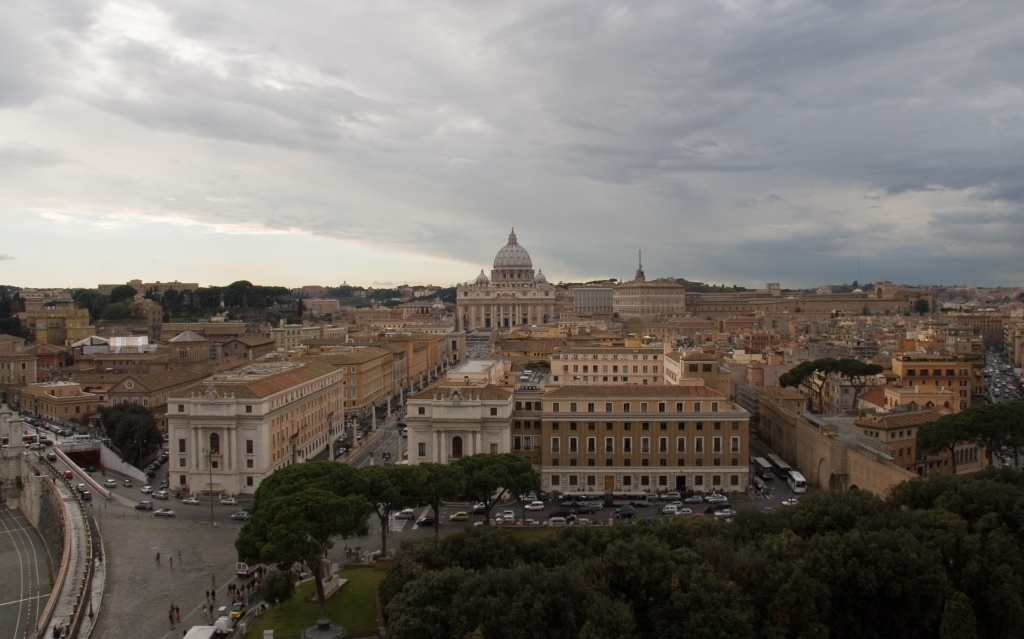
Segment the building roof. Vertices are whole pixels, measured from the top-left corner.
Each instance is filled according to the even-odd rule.
[[[207,342],[206,338],[191,330],[186,330],[169,340],[170,343],[180,343],[203,342]]]
[[[369,362],[384,356],[391,356],[391,352],[377,347],[356,348],[351,351],[342,353],[336,352],[318,356],[317,358],[336,366],[358,364]]]
[[[594,385],[581,384],[556,387],[552,390],[545,393],[545,399],[568,399],[602,397],[619,397],[657,400],[662,399],[691,398],[703,398],[727,400],[721,393],[705,386],[645,385]]]
[[[262,399],[337,371],[336,367],[325,362],[309,361],[304,364],[287,368],[261,376],[246,377],[245,373],[260,370],[254,367],[246,367],[233,376],[227,377],[215,377],[184,389],[179,397],[205,396],[212,390],[220,397],[231,397],[245,399]]]
[[[137,375],[126,376],[132,379],[139,388],[128,389],[125,385],[127,379],[121,381],[118,385],[111,389],[112,392],[154,392],[197,381],[207,376],[184,368],[179,368],[146,375]]]
[[[408,396],[409,400],[429,401],[437,399],[447,399],[457,390],[466,400],[474,400],[491,401],[495,400],[502,401],[508,400],[513,394],[509,388],[489,384],[481,386],[469,386],[441,383],[431,385],[418,393]]]
[[[873,416],[858,420],[854,423],[860,427],[864,427],[887,430],[911,427],[934,421],[943,415],[941,411],[931,410],[923,410],[921,411],[903,411]]]

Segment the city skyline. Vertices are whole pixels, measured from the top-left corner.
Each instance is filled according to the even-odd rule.
[[[511,227],[550,282],[632,278],[641,248],[647,278],[669,277],[754,288],[776,281],[789,288],[884,280],[911,285],[1019,286],[1024,279],[1024,170],[1019,28],[1024,18],[1012,3],[905,2],[830,6],[816,2],[742,3],[510,3],[491,6],[432,1],[414,6],[353,2],[170,4],[124,1],[93,3],[48,2],[0,8],[0,283],[29,287],[87,287],[134,278],[222,285],[244,278],[263,285],[451,286],[486,272]]]

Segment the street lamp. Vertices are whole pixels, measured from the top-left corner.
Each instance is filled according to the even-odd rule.
[[[216,524],[214,518],[213,491],[212,466],[212,455],[214,451],[212,448],[204,449],[204,453],[207,455],[209,477],[208,490],[210,494],[210,510],[211,526],[216,528]]]

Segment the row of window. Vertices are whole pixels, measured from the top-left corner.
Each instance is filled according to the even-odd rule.
[[[741,476],[732,474],[725,478],[721,475],[715,474],[708,476],[697,474],[690,477],[693,486],[698,487],[709,485],[716,487],[725,485],[723,478],[731,486],[739,486],[741,482]],[[598,485],[598,475],[568,475],[564,484],[570,487],[584,485],[592,490]],[[666,475],[659,475],[655,477],[648,475],[640,475],[638,479],[638,485],[642,487],[652,486],[655,480],[659,489],[670,485],[670,477]],[[559,474],[551,474],[550,479],[551,488],[563,486],[563,477]],[[622,486],[629,487],[634,485],[633,476],[625,475],[620,478]]]
[[[943,375],[943,369],[931,369],[931,376],[936,377],[953,377],[957,376],[957,371],[954,369],[945,369],[945,374]],[[929,369],[923,368],[918,371],[918,369],[910,368],[906,368],[906,377],[913,377],[917,376],[921,377],[925,377],[929,376]],[[959,376],[965,377],[969,376],[969,369],[960,369]]]
[[[675,465],[680,467],[688,466],[704,467],[704,458],[697,458],[691,463],[687,463],[685,459],[677,457]],[[611,459],[605,458],[604,467],[614,467],[619,466],[628,467],[632,466],[632,458],[624,458],[617,464]],[[598,467],[597,460],[589,457],[586,461],[586,467]],[[575,467],[583,465],[577,459],[569,459],[568,467]],[[644,458],[640,460],[640,467],[647,467],[652,466],[649,458]],[[554,457],[551,461],[550,465],[554,467],[558,467],[562,466],[560,458]],[[657,466],[662,467],[669,467],[668,459],[662,458],[658,460]],[[722,459],[718,458],[714,458],[711,465],[715,467],[719,467],[723,466]],[[739,458],[731,458],[728,465],[733,466],[739,466]]]
[[[219,454],[220,446],[220,435],[217,433],[210,433],[208,440],[209,445],[208,450],[215,454]],[[248,438],[245,442],[245,454],[251,455],[254,454],[254,440]],[[186,438],[178,438],[178,453],[187,453]]]
[[[564,353],[562,354],[556,353],[552,355],[552,359],[556,360],[560,359],[587,360],[587,359],[594,360],[640,360],[638,359],[647,360],[649,359],[658,360],[660,355],[656,354],[652,355],[625,354],[613,353],[594,354]]]
[[[600,372],[596,364],[591,367],[588,365],[582,365],[582,373],[611,373],[616,374],[620,372],[618,365],[611,365],[611,372],[608,365],[602,365]],[[643,373],[647,375],[649,367],[645,365],[641,366],[633,365],[631,372],[628,366],[623,365],[621,373]],[[581,373],[579,365],[572,365],[572,373]],[[659,366],[653,366],[651,372],[655,374],[659,374]],[[568,374],[569,372],[569,365],[563,365],[562,372]]]
[[[676,422],[676,430],[683,433],[692,426],[692,429],[699,432],[704,430],[705,422]],[[541,429],[542,421],[513,421],[513,429],[518,430]],[[646,432],[651,430],[652,422],[640,422],[640,430]],[[632,431],[633,422],[624,422],[620,424],[622,431]],[[616,423],[610,422],[605,422],[605,431],[610,432],[616,430]],[[660,432],[667,432],[669,428],[669,422],[658,422]],[[723,427],[723,422],[710,422],[714,431],[721,431]],[[561,422],[550,422],[551,431],[561,431]],[[586,422],[587,430],[593,432],[597,430],[597,422]],[[569,431],[577,431],[579,427],[579,422],[568,422]],[[730,422],[732,431],[740,431],[740,425],[739,421]]]
[[[615,437],[604,437],[602,452],[607,453],[615,453],[617,449],[625,454],[631,454],[635,452],[646,453],[652,452],[652,437],[639,437],[639,449],[633,447],[633,437],[622,437],[617,446]],[[514,435],[513,440],[513,450],[541,450],[541,435]],[[579,437],[568,437],[567,442],[567,452],[571,454],[581,452]],[[676,437],[673,448],[675,453],[687,453],[687,437]],[[670,453],[670,437],[661,437],[656,442],[658,453]],[[705,437],[693,437],[692,453],[705,453]],[[723,437],[712,437],[710,453],[723,453]],[[586,453],[597,453],[598,437],[589,437],[585,439]],[[729,437],[729,453],[740,453],[740,436]],[[550,437],[550,453],[561,453],[561,437]]]
[[[684,411],[685,402],[675,402],[675,412],[702,412],[705,405],[703,402],[697,401],[691,403],[691,411]],[[630,413],[634,407],[634,403],[630,402],[621,402],[621,412]],[[649,412],[650,402],[639,402],[638,405],[639,412],[644,413]],[[664,402],[657,402],[657,412],[662,413],[667,412],[668,403]],[[597,402],[586,402],[586,412],[592,413],[596,411]],[[604,412],[613,412],[615,402],[604,402]],[[578,412],[579,403],[575,402],[570,402],[568,406],[570,413]],[[720,402],[716,401],[710,403],[710,412],[719,412]],[[552,402],[552,412],[560,412],[561,408],[561,402]]]

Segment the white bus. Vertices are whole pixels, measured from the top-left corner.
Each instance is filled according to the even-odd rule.
[[[807,489],[806,481],[803,475],[799,472],[795,470],[791,470],[787,481],[790,488],[794,493],[798,494],[805,493]]]

